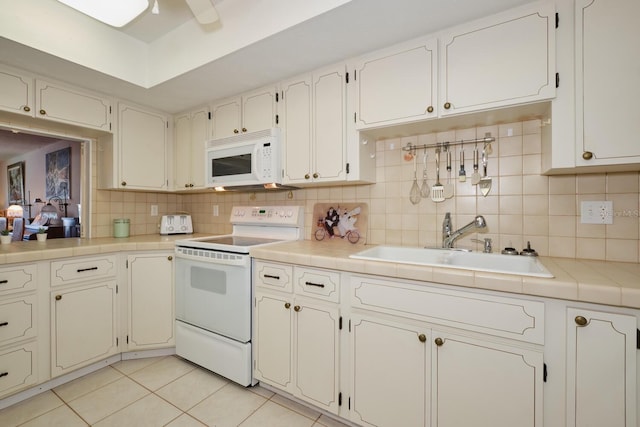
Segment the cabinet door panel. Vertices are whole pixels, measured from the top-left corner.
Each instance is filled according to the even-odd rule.
[[[429,335],[415,326],[378,320],[372,317],[362,317],[355,314],[352,318],[352,366],[352,415],[357,423],[369,426],[387,427],[408,426],[428,426],[431,375],[430,374],[431,357],[427,342],[420,342],[419,334],[425,334],[428,342]]]
[[[567,313],[567,391],[567,426],[592,426],[625,427],[636,426],[636,318],[632,316],[568,308]],[[578,322],[587,321],[583,326],[576,322],[576,317],[582,317]]]
[[[177,116],[174,122],[175,142],[175,180],[176,190],[180,190],[187,189],[191,181],[191,175],[190,171],[191,165],[191,119],[189,114]],[[204,152],[204,148],[201,154],[201,159]]]
[[[298,311],[294,313],[295,349],[295,376],[296,387],[302,398],[318,406],[336,413],[338,412],[339,374],[338,327],[339,317],[337,309],[333,309],[297,301],[295,307],[300,307]]]
[[[239,133],[241,128],[241,111],[242,105],[240,97],[235,98],[224,101],[212,107],[213,127],[213,139],[218,139],[233,136]]]
[[[254,375],[258,379],[277,386],[285,390],[292,386],[292,344],[291,315],[292,309],[290,305],[291,301],[282,297],[269,295],[256,295],[254,343],[255,347],[254,351],[255,357]]]
[[[173,263],[169,258],[169,254],[161,254],[159,255],[137,255],[128,257],[129,275],[129,349],[168,347],[174,344],[174,321],[175,317],[173,293]]]
[[[346,179],[346,96],[345,71],[343,67],[317,72],[313,79],[313,122],[314,162],[312,166],[312,173],[317,175],[317,181],[333,181]]]
[[[209,110],[200,110],[192,114],[191,119],[191,141],[190,152],[191,156],[190,169],[190,178],[194,188],[203,188],[206,182],[205,163],[205,143],[209,138]]]
[[[79,126],[92,128],[107,131],[111,131],[110,125],[111,103],[109,100],[94,95],[63,87],[41,80],[36,80],[36,104],[37,106],[36,117],[48,119]]]
[[[304,176],[310,177],[311,165],[312,123],[311,108],[312,86],[310,75],[282,83],[283,99],[283,114],[282,127],[284,159],[283,158],[284,178],[285,183],[302,183],[309,180]]]
[[[96,285],[76,288],[63,291],[55,291],[51,293],[52,348],[52,376],[56,376],[89,364],[117,353],[116,334],[116,282],[106,282]]]
[[[554,32],[555,12],[553,3],[533,10],[521,10],[510,12],[444,33],[441,39],[442,62],[440,67],[442,115],[461,113],[547,99],[555,96],[555,63],[553,51],[555,44]]]
[[[243,95],[242,100],[242,132],[255,132],[271,128],[275,126],[275,89],[267,88]]]
[[[8,111],[14,113],[33,116],[33,86],[34,88],[33,78],[21,75],[8,70],[0,70],[0,110]]]
[[[640,56],[636,54],[629,54],[627,41],[640,40],[640,28],[637,23],[637,18],[640,14],[640,2],[633,0],[578,0],[576,4],[576,117],[577,125],[576,134],[578,147],[577,162],[579,166],[603,164],[640,163],[640,145],[637,140],[637,136],[640,132],[640,107],[637,102],[640,97],[640,86],[638,82],[640,75]],[[582,153],[586,151],[593,153],[594,158],[587,160],[582,159]]]
[[[543,368],[542,353],[457,336],[434,332],[434,336],[443,340],[442,346],[434,345],[435,378],[433,383],[434,393],[434,425],[441,427],[475,426],[480,427],[509,427],[542,426],[542,392]]]
[[[167,185],[166,170],[166,146],[167,118],[160,114],[121,104],[119,112],[120,166],[121,186],[126,188],[155,190],[166,189]]]
[[[360,129],[436,117],[436,101],[437,41],[433,40],[423,40],[383,50],[361,60],[355,69],[357,94],[356,102],[357,118],[356,127]]]

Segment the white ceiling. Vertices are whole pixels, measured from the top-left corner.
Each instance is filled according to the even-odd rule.
[[[285,78],[386,46],[527,3],[529,0],[344,0],[346,4],[315,16],[188,71],[148,88],[114,77],[106,72],[73,62],[28,46],[32,39],[14,40],[5,35],[0,24],[0,62],[52,78],[173,113],[281,80]],[[159,0],[160,15],[153,15],[148,11],[121,30],[134,43],[151,43],[175,33],[175,29],[195,20],[183,0]],[[283,0],[213,0],[220,15],[219,27],[231,21],[231,13],[252,4],[263,7],[286,2]],[[20,4],[22,13],[38,13],[38,5],[56,0],[0,0],[0,9],[6,17],[14,6]],[[60,47],[82,49],[83,35],[72,27],[58,41]],[[278,16],[262,16],[265,26],[283,19],[281,12]],[[179,45],[175,56],[188,54],[192,46]],[[38,33],[38,25],[28,29],[32,37]],[[296,0],[307,2],[317,8],[318,0]],[[89,19],[78,13],[78,20]],[[170,57],[162,59],[172,62]]]

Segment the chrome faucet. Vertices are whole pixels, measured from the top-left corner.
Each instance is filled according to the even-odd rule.
[[[443,221],[442,230],[443,239],[442,246],[444,248],[452,248],[455,241],[463,235],[468,232],[475,229],[481,229],[486,228],[486,222],[483,216],[476,216],[474,220],[468,224],[455,231],[452,231],[451,217],[450,212],[447,212]]]

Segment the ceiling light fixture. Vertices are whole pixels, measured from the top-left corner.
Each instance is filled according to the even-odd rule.
[[[58,0],[58,1],[95,19],[114,27],[121,27],[127,24],[147,9],[149,5],[149,0],[112,0],[108,1],[100,0]]]

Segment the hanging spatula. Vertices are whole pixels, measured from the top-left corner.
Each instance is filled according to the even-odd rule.
[[[478,185],[479,185],[481,192],[485,198],[490,191],[492,186],[492,178],[487,175],[487,166],[488,162],[487,155],[485,149],[483,149],[482,154],[483,177],[480,180]]]
[[[431,191],[431,197],[432,201],[437,202],[441,202],[445,200],[444,193],[444,186],[440,183],[439,179],[440,163],[440,149],[436,149],[436,183],[432,186]]]

